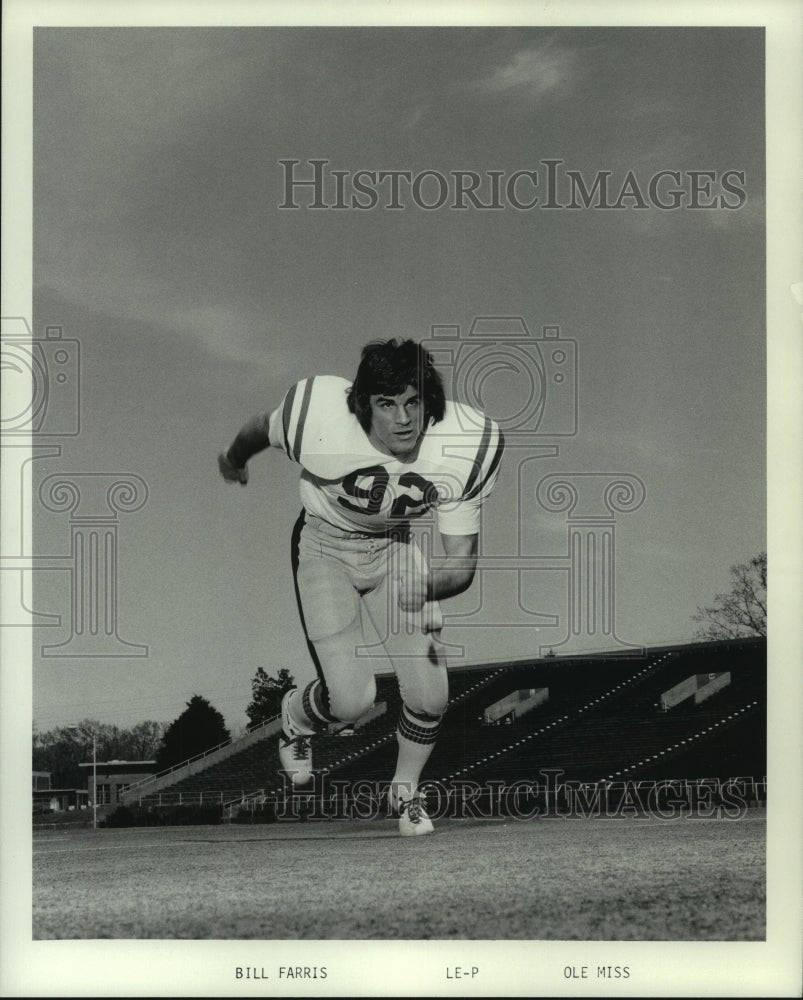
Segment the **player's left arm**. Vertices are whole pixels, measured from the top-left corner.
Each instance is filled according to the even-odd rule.
[[[468,589],[474,578],[478,561],[478,541],[481,522],[481,509],[492,492],[498,477],[500,462],[504,449],[504,438],[497,425],[489,421],[487,434],[483,436],[471,476],[468,478],[463,495],[458,502],[438,510],[438,528],[445,555],[435,560],[424,575],[412,580],[405,580],[407,595],[401,599],[403,610],[418,611],[425,601],[437,601],[458,595]]]
[[[399,576],[399,604],[405,612],[418,612],[427,601],[439,601],[456,595],[466,590],[473,581],[477,564],[478,534],[461,535],[440,533],[445,555],[434,560],[435,564],[426,570]]]
[[[481,509],[491,494],[498,478],[500,463],[504,449],[504,436],[493,421],[488,420],[487,432],[483,437],[474,468],[460,502],[438,514],[439,532],[445,555],[430,569],[428,583],[428,600],[435,601],[457,595],[468,589],[474,579],[478,560],[478,542],[481,519]]]
[[[441,533],[440,537],[444,548],[444,555],[429,572],[427,599],[432,601],[446,599],[466,591],[473,581],[477,565],[478,553],[478,534],[460,535]]]

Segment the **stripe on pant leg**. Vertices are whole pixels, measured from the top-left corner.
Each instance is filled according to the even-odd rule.
[[[298,611],[308,650],[317,673],[320,686],[319,692],[315,699],[315,710],[307,710],[307,700],[311,697],[313,684],[308,685],[304,692],[304,709],[309,718],[314,721],[325,715],[329,721],[339,721],[331,714],[328,690],[322,667],[316,649],[309,638],[298,583],[299,553],[301,533],[306,522],[305,516],[306,512],[303,508],[294,527],[291,540],[291,560],[294,588]]]

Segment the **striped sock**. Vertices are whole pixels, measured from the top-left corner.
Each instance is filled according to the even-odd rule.
[[[442,716],[432,716],[413,712],[404,704],[399,715],[397,730],[398,755],[396,771],[391,782],[390,795],[391,805],[395,807],[399,799],[409,799],[416,791],[423,768],[431,754],[439,731]]]
[[[329,723],[339,721],[330,713],[328,692],[320,679],[316,678],[307,685],[302,692],[300,708],[303,712],[305,717],[305,725],[317,732],[325,731],[328,727]],[[297,700],[291,704],[294,709],[297,704]]]

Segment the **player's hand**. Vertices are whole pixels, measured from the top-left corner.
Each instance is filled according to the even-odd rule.
[[[248,481],[248,471],[247,466],[239,467],[232,464],[229,459],[226,452],[221,452],[218,457],[219,470],[221,475],[226,482],[238,482],[242,485],[246,485]]]
[[[407,613],[415,613],[420,611],[428,599],[428,581],[427,576],[418,572],[404,575],[400,574],[397,578],[398,590],[398,602],[401,610]]]

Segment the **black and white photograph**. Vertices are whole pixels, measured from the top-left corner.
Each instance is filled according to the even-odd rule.
[[[2,882],[0,995],[63,996],[799,996],[801,988],[801,355],[801,10],[786,2],[657,10],[643,4],[479,5],[241,3],[12,3],[4,11],[2,406]]]

